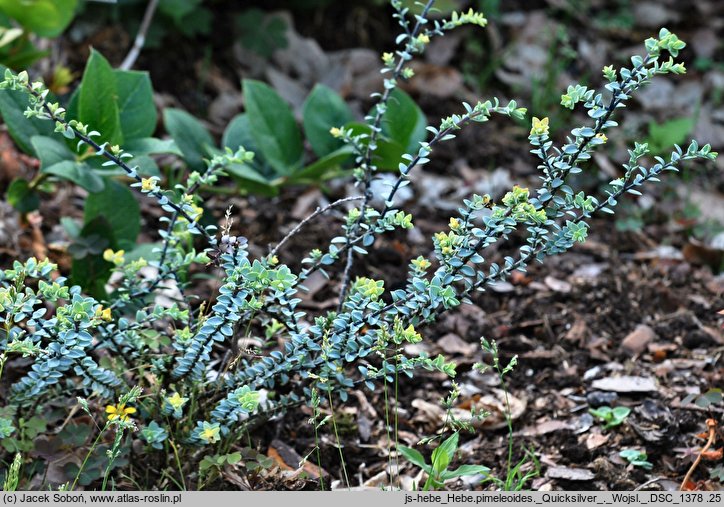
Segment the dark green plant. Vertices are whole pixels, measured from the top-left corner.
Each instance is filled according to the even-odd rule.
[[[18,70],[26,68],[39,59],[47,55],[46,51],[39,50],[33,43],[31,39],[33,35],[50,38],[60,35],[72,21],[77,7],[77,0],[0,0],[0,64]]]

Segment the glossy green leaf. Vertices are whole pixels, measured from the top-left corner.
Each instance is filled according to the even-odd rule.
[[[377,142],[377,149],[373,156],[373,161],[379,169],[397,171],[399,163],[403,161],[402,157],[406,152],[405,148],[394,140],[391,140],[383,135]],[[358,135],[364,133],[369,134],[371,131],[370,126],[360,122],[351,122],[345,125],[345,128],[352,129],[354,135]],[[363,139],[362,143],[365,143]]]
[[[0,0],[0,9],[27,29],[43,37],[55,37],[62,33],[72,20],[77,6],[77,0]]]
[[[440,474],[443,481],[445,481],[453,478],[476,475],[483,474],[481,475],[486,475],[490,472],[489,468],[482,465],[462,465],[455,470],[449,471],[444,471]]]
[[[102,142],[107,141],[113,144],[122,144],[123,140],[117,99],[118,95],[115,73],[106,59],[97,50],[92,50],[84,72],[78,97],[78,108],[79,120],[88,125],[91,130],[96,130],[102,134],[98,139]]]
[[[662,154],[666,153],[672,148],[674,144],[684,144],[695,125],[695,119],[690,117],[682,117],[669,120],[660,124],[653,122],[649,123],[649,137],[647,141],[652,154]]]
[[[244,100],[254,141],[264,159],[272,166],[279,175],[291,175],[300,165],[303,153],[303,149],[300,131],[294,118],[291,109],[277,93],[269,86],[259,81],[251,80],[243,80],[243,88]]]
[[[334,170],[339,169],[346,161],[350,160],[354,150],[350,145],[344,145],[335,151],[330,153],[311,164],[298,171],[287,180],[287,183],[307,183],[314,184],[333,175]]]
[[[427,121],[424,114],[411,97],[400,89],[395,89],[391,94],[386,111],[382,118],[382,133],[401,146],[406,153],[417,154],[420,142],[425,140]]]
[[[112,180],[107,180],[104,191],[89,195],[86,201],[84,217],[85,223],[89,223],[97,217],[102,216],[108,221],[112,229],[119,248],[127,250],[132,250],[140,229],[140,207],[134,195],[127,187]]]
[[[93,250],[78,258],[73,258],[70,281],[75,285],[79,285],[88,293],[97,298],[106,298],[105,284],[109,278],[113,265],[102,258],[102,253],[105,248],[118,249],[113,227],[105,216],[96,216],[84,225],[76,242],[86,245]]]
[[[38,135],[47,136],[53,135],[54,128],[52,122],[41,120],[36,118],[28,119],[23,115],[28,106],[28,101],[27,94],[20,91],[4,89],[6,90],[0,90],[0,113],[10,135],[20,149],[24,152],[31,155],[37,156],[31,142],[31,138]],[[0,65],[0,73],[4,74],[6,68]]]
[[[154,133],[158,119],[155,105],[153,101],[153,90],[148,72],[114,70],[119,114],[123,136],[125,142],[131,139],[148,138]]]
[[[96,174],[92,168],[87,164],[65,160],[44,168],[41,172],[54,175],[72,182],[80,186],[90,192],[101,192],[104,188],[104,182],[103,178]]]
[[[397,449],[400,453],[406,459],[411,463],[419,467],[430,474],[432,468],[426,463],[424,458],[420,452],[413,448],[401,445],[397,445]]]
[[[152,137],[148,137],[144,138],[138,138],[125,141],[123,148],[129,153],[135,156],[155,154],[174,154],[180,156],[184,156],[173,139],[160,139]]]
[[[341,147],[344,143],[330,134],[330,128],[342,126],[353,120],[353,114],[347,105],[338,94],[328,87],[317,83],[305,101],[303,107],[303,124],[305,135],[313,150],[320,158]]]
[[[6,195],[7,202],[17,210],[22,213],[27,213],[38,209],[40,202],[39,194],[29,187],[29,182],[23,179],[17,178],[12,181],[9,186]]]
[[[164,124],[167,130],[174,140],[176,144],[183,154],[186,161],[190,167],[196,170],[203,170],[205,165],[204,158],[208,157],[214,145],[213,139],[208,131],[204,127],[201,122],[190,114],[182,110],[170,108],[164,110],[163,114]]]
[[[277,176],[276,172],[264,158],[255,142],[252,133],[252,128],[247,114],[239,114],[233,118],[227,127],[222,138],[222,146],[227,147],[234,151],[238,150],[239,147],[244,147],[246,150],[254,153],[254,159],[246,165],[262,176],[266,180],[271,179]]]

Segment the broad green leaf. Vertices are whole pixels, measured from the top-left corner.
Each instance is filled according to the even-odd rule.
[[[251,193],[258,194],[270,197],[278,195],[279,191],[278,185],[268,180],[262,175],[256,171],[254,167],[248,164],[231,164],[227,169],[228,173],[234,178],[241,189]]]
[[[244,10],[236,17],[235,21],[236,29],[240,35],[238,40],[244,48],[255,52],[265,58],[272,56],[273,52],[280,48],[285,48],[288,46],[287,31],[287,24],[282,16],[269,14],[257,8],[250,8]]]
[[[486,475],[490,472],[490,468],[480,465],[462,465],[455,470],[449,471],[443,471],[441,474],[441,479],[444,481],[454,478],[459,477],[477,475],[479,474]]]
[[[140,138],[128,140],[125,142],[123,147],[126,151],[135,156],[154,154],[174,154],[180,156],[184,156],[173,139],[161,139],[150,137],[146,138]]]
[[[163,115],[165,127],[174,140],[176,144],[183,154],[186,161],[190,167],[196,170],[201,170],[205,167],[204,158],[210,154],[214,144],[213,139],[210,134],[203,126],[200,121],[185,111],[178,109],[169,108],[164,110]]]
[[[316,155],[322,157],[334,151],[342,146],[343,142],[329,134],[332,127],[340,127],[353,120],[353,114],[347,105],[338,94],[328,87],[317,83],[305,101],[303,107],[303,125],[306,137]]]
[[[50,38],[55,37],[62,33],[72,20],[78,0],[0,0],[0,10],[16,20],[24,27],[40,36]]]
[[[417,450],[403,445],[398,445],[397,449],[403,456],[406,459],[411,463],[419,467],[428,473],[432,472],[431,471],[431,467],[426,463],[424,458],[421,453]]]
[[[674,144],[681,144],[685,143],[695,124],[695,119],[690,117],[682,117],[673,119],[660,124],[653,122],[649,123],[649,137],[647,141],[652,154],[663,154],[667,152],[672,148]]]
[[[227,147],[234,151],[243,146],[248,151],[258,151],[251,133],[251,126],[247,114],[237,114],[230,122],[224,132],[222,138],[222,147]],[[255,153],[255,159],[259,155]]]
[[[451,436],[441,443],[439,447],[434,450],[438,452],[438,463],[436,463],[436,459],[435,452],[433,452],[433,466],[437,472],[444,470],[454,458],[454,455],[458,447],[459,433],[455,432]],[[437,467],[441,465],[441,469]]]
[[[119,114],[124,141],[141,138],[148,138],[154,133],[158,119],[155,105],[153,101],[153,92],[150,78],[147,72],[114,70]]]
[[[264,159],[275,169],[278,174],[288,176],[300,165],[303,153],[301,135],[290,108],[272,88],[262,82],[253,80],[244,80],[242,85],[245,104],[254,141]]]
[[[117,99],[118,93],[114,71],[106,59],[93,48],[85,69],[78,98],[78,110],[79,120],[88,125],[90,129],[100,132],[101,143],[107,141],[113,144],[122,144],[123,140]]]
[[[234,151],[243,146],[246,150],[254,153],[254,159],[246,165],[262,176],[267,180],[273,178],[277,175],[275,170],[266,161],[255,143],[252,133],[252,128],[247,114],[239,114],[232,119],[225,131],[222,138],[222,146],[230,148]]]
[[[159,11],[172,18],[177,23],[181,22],[183,17],[189,14],[198,6],[202,3],[202,0],[160,0],[158,7]]]
[[[354,151],[350,145],[343,145],[342,147],[298,171],[287,180],[287,183],[308,183],[313,184],[327,178],[332,173],[334,169],[338,169],[343,163],[349,160]]]
[[[104,182],[103,178],[96,174],[92,168],[88,164],[81,162],[77,162],[65,160],[41,169],[43,173],[51,174],[70,181],[80,186],[90,192],[101,192],[104,188]]]
[[[382,137],[377,139],[377,149],[373,156],[373,162],[380,169],[397,171],[399,163],[403,161],[402,157],[406,152],[405,148],[394,140],[391,140],[383,135]],[[369,135],[371,131],[369,125],[358,122],[351,122],[345,125],[345,128],[352,129],[352,135],[358,135],[364,133]],[[363,144],[366,144],[363,139]]]
[[[31,141],[36,154],[41,163],[41,168],[55,164],[62,161],[75,161],[75,154],[62,142],[54,137],[46,136],[32,136]]]
[[[143,243],[136,246],[133,250],[126,252],[124,256],[127,261],[135,261],[141,258],[147,260],[156,260],[160,257],[160,252],[154,252],[154,249],[163,247],[162,243]]]
[[[27,38],[13,44],[12,50],[2,58],[4,64],[13,69],[19,70],[28,68],[37,61],[51,54],[49,50],[40,50]]]
[[[106,180],[105,189],[101,192],[90,194],[86,200],[84,217],[85,223],[89,223],[97,217],[104,216],[110,225],[119,248],[126,250],[132,250],[140,229],[140,207],[134,195],[127,187],[112,180]]]
[[[91,246],[96,247],[94,252],[73,259],[70,278],[72,284],[79,285],[92,296],[101,299],[106,299],[105,284],[110,276],[112,264],[102,259],[102,252],[104,248],[119,249],[115,239],[113,225],[103,216],[96,216],[85,224],[75,242],[81,242]]]
[[[6,201],[21,213],[27,213],[38,209],[40,202],[39,194],[29,187],[29,182],[23,179],[17,178],[12,181],[9,186],[6,195]]]
[[[28,119],[23,115],[28,106],[27,94],[21,91],[11,90],[0,90],[0,114],[8,129],[10,135],[20,149],[24,152],[31,155],[36,156],[31,140],[32,137],[37,135],[48,136],[52,136],[54,129],[52,122],[41,120],[36,118]],[[0,74],[4,74],[6,68],[0,65]]]
[[[427,121],[425,115],[409,95],[399,89],[395,89],[391,94],[386,111],[382,118],[382,132],[393,141],[402,146],[406,153],[417,154],[420,142],[425,140]]]
[[[435,475],[438,475],[446,469],[449,464],[451,460],[445,451],[439,447],[433,451],[431,458],[433,471]]]

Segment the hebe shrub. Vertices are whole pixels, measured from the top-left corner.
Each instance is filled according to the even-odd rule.
[[[1,87],[26,92],[31,97],[27,117],[52,121],[57,132],[124,171],[131,186],[163,209],[162,245],[151,259],[126,260],[124,251],[107,250],[103,257],[116,269],[115,291],[109,300],[95,300],[57,275],[57,267],[46,260],[17,261],[0,275],[1,366],[14,354],[33,358],[23,377],[11,384],[6,402],[11,409],[0,425],[4,438],[12,438],[20,421],[41,412],[53,400],[75,401],[94,418],[108,417],[101,431],[116,427],[116,437],[104,470],[104,487],[113,463],[129,444],[122,435],[140,436],[150,453],[175,454],[179,482],[206,453],[228,451],[244,431],[245,421],[306,402],[318,407],[320,400],[347,399],[348,391],[362,383],[370,389],[422,367],[455,376],[455,365],[442,357],[407,357],[402,345],[422,341],[422,328],[444,312],[470,302],[471,295],[548,256],[563,253],[587,238],[590,218],[599,213],[612,213],[619,200],[688,160],[715,158],[709,146],[674,147],[668,159],[657,157],[649,165],[647,144],[633,144],[621,178],[612,181],[604,196],[588,195],[567,183],[607,140],[605,133],[617,125],[614,118],[632,95],[658,74],[684,74],[684,65],[673,60],[685,44],[665,28],[645,42],[646,55],[631,57],[631,67],[604,67],[605,91],[594,91],[580,85],[570,86],[560,101],[565,108],[584,107],[590,124],[572,129],[566,143],[559,147],[551,140],[548,118],[532,118],[529,140],[541,174],[538,189],[514,187],[498,203],[485,194],[466,198],[446,230],[433,235],[434,254],[410,260],[405,288],[387,292],[383,281],[364,276],[351,280],[352,265],[386,231],[413,228],[414,217],[394,205],[397,191],[410,183],[415,168],[427,164],[437,145],[454,138],[457,131],[471,123],[488,121],[492,113],[523,120],[527,112],[514,101],[502,104],[497,98],[463,106],[461,112],[443,119],[413,153],[404,156],[397,177],[377,209],[371,191],[382,119],[399,81],[413,76],[409,61],[424,51],[430,40],[462,24],[486,25],[486,18],[472,10],[438,22],[427,19],[433,0],[415,17],[397,0],[391,1],[402,30],[396,51],[383,54],[385,81],[363,132],[330,124],[330,134],[354,149],[354,178],[361,195],[343,199],[333,205],[359,201],[348,213],[341,232],[326,248],[309,252],[299,273],[280,263],[276,254],[289,235],[266,257],[251,258],[246,238],[234,234],[229,213],[221,228],[201,225],[202,186],[218,185],[228,166],[251,163],[254,154],[242,148],[210,159],[204,171],[192,171],[185,182],[166,190],[158,177],[143,177],[124,161],[132,157],[122,147],[93,141],[100,133],[68,116],[61,105],[50,101],[44,85],[8,71]],[[317,270],[339,278],[339,304],[337,310],[311,315],[298,308],[305,280]],[[219,296],[195,309],[188,274],[194,265],[220,277]],[[485,261],[486,248],[518,231],[526,235],[525,244],[501,264]],[[238,342],[253,326],[264,327],[268,341],[276,338],[280,345],[258,350],[239,350]],[[185,298],[166,308],[153,302],[169,281],[174,281]],[[137,274],[146,265],[158,270],[150,281]],[[198,445],[215,449],[198,454]]]

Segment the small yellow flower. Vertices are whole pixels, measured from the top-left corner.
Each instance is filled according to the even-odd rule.
[[[108,420],[111,421],[118,419],[125,422],[129,419],[130,415],[136,413],[136,409],[132,407],[125,407],[125,403],[121,403],[117,405],[108,405],[105,410],[108,415]]]
[[[115,252],[109,248],[104,251],[103,255],[103,259],[114,264],[118,266],[122,265],[125,261],[124,256],[125,250],[119,250]]]
[[[423,43],[421,44],[426,44],[430,42],[430,37],[426,34],[420,34],[417,38],[418,42]]]
[[[96,310],[95,315],[96,317],[101,319],[109,323],[112,319],[111,310],[110,308],[105,308],[105,309],[101,306]]]
[[[538,119],[537,117],[533,117],[532,123],[532,127],[530,133],[531,136],[537,136],[548,135],[549,129],[549,119],[550,118],[546,117],[542,119]]]
[[[441,253],[444,255],[448,255],[452,254],[453,251],[451,247],[447,246],[446,246],[441,249]]]
[[[142,191],[149,192],[150,192],[156,189],[156,180],[153,178],[142,178],[141,185]]]
[[[421,256],[417,258],[412,260],[411,262],[414,267],[422,271],[423,271],[430,267],[432,265],[431,264],[428,260]]]
[[[343,133],[341,129],[336,127],[332,127],[329,132],[333,137],[337,138],[341,137]]]
[[[394,54],[390,52],[384,52],[382,56],[383,63],[387,66],[391,66],[394,62]]]
[[[167,397],[166,400],[169,404],[175,410],[180,410],[183,406],[188,400],[188,398],[183,398],[177,391],[171,396]]]
[[[200,434],[201,439],[202,439],[208,443],[214,443],[220,440],[220,429],[218,424],[210,424],[205,422],[203,425],[203,429]]]
[[[203,214],[203,208],[199,206],[194,203],[191,203],[192,212],[191,215],[194,221],[198,221],[201,217]]]
[[[279,262],[279,260],[277,256],[275,254],[268,259],[269,264],[273,266],[277,265]]]
[[[457,230],[460,226],[460,222],[457,218],[453,217],[451,217],[449,223],[449,225],[450,229],[455,230]]]
[[[608,139],[606,135],[602,133],[597,133],[595,137],[602,140],[604,144],[605,143],[606,143]]]

